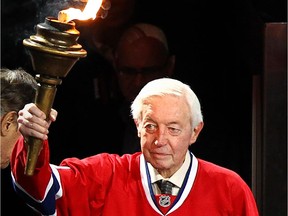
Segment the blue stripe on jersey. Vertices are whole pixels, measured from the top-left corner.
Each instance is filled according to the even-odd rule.
[[[36,200],[25,192],[22,188],[21,189],[17,183],[16,185],[14,181],[13,184],[14,189],[18,195],[24,199],[27,204],[31,206],[38,211],[43,215],[53,215],[55,214],[56,206],[56,198],[55,200],[56,195],[60,188],[59,182],[58,182],[56,177],[55,176],[53,172],[52,174],[53,182],[52,187],[51,187],[43,201],[37,200]]]

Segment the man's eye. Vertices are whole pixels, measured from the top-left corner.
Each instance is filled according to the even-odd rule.
[[[176,136],[180,134],[181,132],[181,130],[177,128],[169,127],[168,128],[169,133],[173,136]]]
[[[149,133],[153,133],[157,130],[157,126],[152,124],[147,124],[145,127],[146,131]]]

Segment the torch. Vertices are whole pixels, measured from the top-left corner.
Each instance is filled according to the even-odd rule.
[[[80,19],[84,11],[82,12],[77,9],[77,13],[75,17],[75,9],[70,13],[71,9],[59,11],[58,19],[53,17],[46,17],[45,22],[37,25],[36,29],[37,33],[29,38],[23,40],[23,44],[28,50],[31,58],[33,69],[36,73],[35,78],[38,83],[38,88],[35,100],[35,104],[45,113],[48,120],[57,90],[57,86],[61,84],[62,78],[66,77],[73,66],[80,58],[86,57],[87,53],[77,41],[80,35],[79,31],[75,27],[75,22],[71,21],[74,19]],[[25,174],[30,176],[34,174],[34,172],[39,154],[43,143],[41,139],[31,136],[26,139],[27,147],[27,160],[24,172]],[[85,13],[85,19],[92,18],[96,19],[96,14],[100,7],[103,0],[89,0],[85,8],[89,7],[92,16],[88,16]],[[97,3],[94,8],[94,11],[91,12],[91,2],[89,5],[89,1]],[[105,7],[104,9],[106,12],[109,8]]]

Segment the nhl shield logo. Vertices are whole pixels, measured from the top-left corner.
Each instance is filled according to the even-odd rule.
[[[171,199],[169,195],[161,195],[159,198],[159,205],[163,207],[169,207],[171,203]]]

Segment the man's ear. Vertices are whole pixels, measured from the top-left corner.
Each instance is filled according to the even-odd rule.
[[[194,127],[192,135],[190,141],[191,144],[195,143],[204,125],[204,122],[200,122],[196,127]]]
[[[6,113],[1,120],[1,134],[2,136],[6,136],[9,132],[10,130],[15,129],[12,127],[16,125],[14,124],[17,124],[17,115],[16,111],[11,111],[7,113]]]

